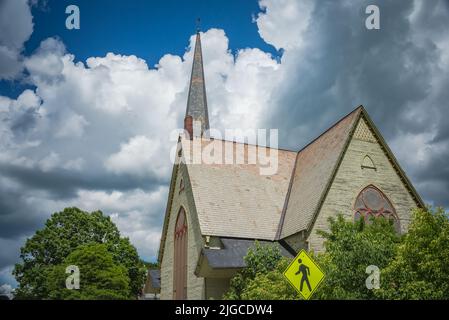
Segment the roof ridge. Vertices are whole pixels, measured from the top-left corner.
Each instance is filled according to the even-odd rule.
[[[314,210],[311,221],[308,224],[306,230],[310,230],[312,225],[314,224],[318,213],[325,199],[335,177],[339,169],[344,156],[353,137],[359,121],[366,112],[363,107],[361,108],[360,107],[355,110],[361,109],[359,112],[353,121],[352,126],[349,132],[345,142],[338,157],[330,177],[327,182],[325,187],[320,197],[320,201],[318,202],[317,206]]]
[[[286,151],[296,153],[298,153],[298,151],[284,148],[275,148],[273,147],[260,145],[251,143],[235,141],[236,140],[231,140],[219,139],[212,137],[209,138],[201,137],[201,140],[215,140],[237,144],[241,144],[250,146],[263,147],[261,148],[273,149],[281,151]]]
[[[284,227],[286,213],[290,199],[291,191],[293,184],[297,167],[298,158],[301,153],[309,147],[313,145],[319,141],[324,136],[344,120],[346,119],[355,113],[359,113],[356,118],[359,118],[361,113],[365,113],[363,105],[359,105],[359,106],[343,117],[336,122],[330,127],[310,142],[297,152],[297,154],[293,170],[291,176],[288,189],[285,200],[277,232],[276,233],[276,239],[281,239],[282,235],[282,231]],[[346,144],[357,121],[353,121],[351,130],[345,143]],[[346,146],[344,146],[338,158],[339,159],[344,151]],[[323,193],[329,187],[327,185]]]
[[[341,118],[327,129],[314,139],[298,151],[299,154],[301,152],[311,145],[316,142],[323,136],[335,127],[344,120],[351,115],[356,112],[360,112],[365,110],[363,106],[362,104]]]
[[[292,172],[291,172],[289,184],[284,202],[283,208],[281,214],[280,220],[278,226],[275,236],[275,240],[279,240],[281,236],[283,224],[284,224],[285,214],[289,200],[292,187],[293,177],[294,179],[294,174],[296,171],[298,157],[300,152],[298,151],[295,158],[295,162],[293,166]]]
[[[299,154],[301,152],[321,138],[324,135],[336,126],[342,121],[355,112],[356,112],[360,110],[365,110],[362,104],[344,116],[319,135],[310,142],[300,149],[298,151],[290,149],[284,148],[272,148],[274,147],[260,145],[246,142],[241,142],[233,140],[217,139],[219,138],[211,137],[207,138],[203,136],[199,138],[202,140],[217,140],[225,142],[231,142],[235,144],[251,145],[252,146],[261,147],[269,149],[274,149],[282,151],[294,152]]]
[[[393,167],[397,172],[399,176],[403,178],[404,181],[402,181],[412,194],[414,197],[418,205],[425,206],[420,196],[415,189],[398,162],[393,153],[384,139],[382,135],[370,117],[367,111],[362,107],[360,113],[355,120],[341,153],[334,169],[332,175],[327,184],[322,197],[313,215],[312,219],[307,227],[307,231],[311,229],[316,220],[319,211],[336,175],[343,159],[345,153],[348,148],[350,143],[354,136],[355,131],[360,120],[364,120],[373,132],[381,147],[387,155],[387,156],[392,163]]]

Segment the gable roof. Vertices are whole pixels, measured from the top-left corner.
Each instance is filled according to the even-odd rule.
[[[292,151],[256,146],[251,146],[257,148],[264,154],[278,151],[278,170],[273,176],[260,175],[261,164],[258,160],[256,164],[248,164],[248,153],[249,145],[225,140],[211,140],[202,138],[201,141],[202,149],[213,142],[223,150],[221,163],[225,163],[225,150],[233,150],[234,159],[238,153],[244,160],[242,164],[220,164],[187,164],[187,170],[191,184],[199,222],[202,234],[215,236],[275,240],[277,229],[295,160],[296,152]],[[188,140],[183,139],[183,151],[188,150]]]
[[[259,175],[261,164],[248,164],[247,157],[249,145],[230,141],[201,138],[201,148],[205,147],[211,143],[219,143],[223,149],[232,148],[233,153],[244,157],[244,164],[186,164],[187,172],[191,183],[194,200],[202,235],[267,240],[278,240],[302,231],[309,230],[315,219],[326,196],[359,120],[363,116],[378,142],[419,207],[424,207],[424,203],[397,161],[387,144],[363,107],[359,106],[298,152],[256,146],[264,152],[278,151],[278,172],[271,176]],[[159,255],[159,261],[162,256],[176,173],[179,165],[174,165]],[[181,137],[181,146],[184,152],[189,149],[187,140]]]
[[[298,152],[294,171],[291,179],[288,193],[286,198],[282,216],[278,232],[278,237],[283,238],[303,230],[307,229],[327,188],[329,187],[330,182],[330,178],[335,170],[351,134],[362,109],[359,107],[343,118],[330,128]]]
[[[310,229],[319,211],[333,180],[358,123],[361,118],[365,119],[395,169],[413,197],[418,206],[424,207],[424,203],[397,161],[387,144],[362,105],[343,118],[304,148],[298,152],[296,161],[279,226],[276,239],[281,239],[301,231]]]
[[[235,157],[242,156],[245,164],[186,164],[188,178],[192,187],[193,196],[202,235],[269,240],[275,240],[278,225],[295,160],[296,152],[292,151],[265,147],[258,147],[262,153],[268,154],[273,150],[278,151],[278,172],[272,176],[263,176],[259,175],[260,164],[248,164],[248,144],[222,140],[201,138],[201,147],[203,148],[211,143],[220,143],[223,149],[232,148]],[[180,164],[175,164],[173,167],[158,255],[158,262],[162,261],[172,203],[174,196],[176,178]],[[183,154],[191,149],[190,140],[186,140],[181,134],[178,142]],[[223,158],[227,154],[223,152]]]

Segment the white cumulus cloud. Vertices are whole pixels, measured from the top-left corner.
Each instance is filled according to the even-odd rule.
[[[130,139],[128,143],[120,145],[120,151],[110,156],[105,163],[107,169],[116,173],[129,173],[135,175],[144,175],[148,172],[156,175],[159,174],[167,174],[159,170],[167,168],[165,163],[159,163],[158,158],[160,158],[160,142],[156,139],[152,139],[142,136],[135,136]]]
[[[84,210],[100,210],[112,216],[122,233],[130,238],[144,258],[153,259],[157,253],[168,190],[168,182],[172,168],[169,153],[176,142],[170,140],[172,131],[182,127],[186,106],[195,35],[191,35],[186,52],[181,56],[166,54],[153,67],[140,57],[109,53],[102,57],[92,57],[76,63],[75,56],[68,52],[61,40],[50,38],[43,41],[35,52],[23,61],[29,76],[26,81],[37,87],[33,90],[27,89],[16,99],[0,97],[0,116],[2,120],[0,148],[0,176],[4,175],[5,184],[0,184],[0,191],[4,196],[5,203],[11,206],[17,200],[19,204],[10,215],[0,217],[1,232],[29,236],[52,213],[68,206],[78,206]],[[262,114],[267,111],[272,89],[278,81],[279,61],[257,48],[240,49],[235,56],[230,51],[228,38],[222,29],[210,29],[202,34],[203,51],[209,108],[212,126],[221,129],[254,127],[263,120]],[[30,216],[30,208],[40,208]]]

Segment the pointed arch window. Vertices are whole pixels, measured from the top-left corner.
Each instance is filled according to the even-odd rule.
[[[182,300],[187,299],[187,230],[188,232],[186,214],[183,207],[181,207],[178,214],[175,226],[174,241],[174,267],[173,271],[174,273],[173,280],[174,278],[173,287],[173,295],[174,299],[178,300]]]
[[[363,159],[361,167],[363,169],[372,169],[376,171],[377,169],[372,159],[367,154]]]
[[[393,221],[394,226],[397,232],[400,232],[400,223],[398,217],[394,208],[390,201],[379,189],[372,185],[370,185],[361,191],[356,199],[354,209],[355,211],[354,218],[356,221],[362,218],[369,224],[372,217],[382,217]]]

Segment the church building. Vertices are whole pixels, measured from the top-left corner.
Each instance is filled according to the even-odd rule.
[[[278,246],[284,256],[293,257],[301,249],[317,252],[323,251],[323,238],[316,234],[318,230],[328,231],[328,218],[342,213],[348,220],[367,219],[373,216],[381,216],[392,220],[397,231],[401,233],[406,231],[411,218],[411,209],[424,206],[423,202],[364,108],[360,106],[341,119],[299,151],[256,146],[266,152],[277,152],[278,164],[277,171],[271,175],[260,175],[259,164],[220,164],[176,162],[173,168],[158,257],[160,268],[160,299],[220,299],[229,287],[230,279],[245,266],[243,258],[256,240],[263,244]],[[244,158],[252,146],[247,143],[208,138],[209,123],[200,33],[197,32],[186,114],[184,122],[185,133],[179,136],[177,157],[181,159],[192,152],[192,139],[196,139],[203,148],[212,143],[218,144],[225,149],[231,149]],[[200,123],[199,135],[195,134],[194,123]]]

